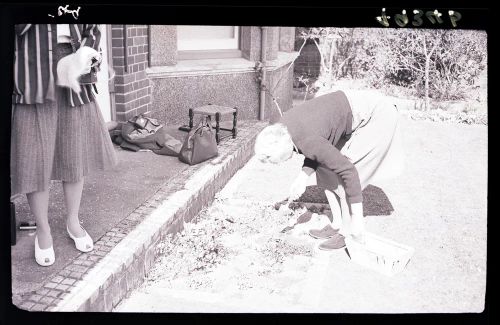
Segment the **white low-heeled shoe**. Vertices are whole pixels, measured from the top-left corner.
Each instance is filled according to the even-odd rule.
[[[77,237],[73,236],[69,230],[68,226],[67,225],[67,230],[68,234],[70,237],[74,242],[77,249],[82,252],[89,252],[93,250],[93,241],[92,239],[83,227],[81,227],[84,231],[85,232],[85,236],[81,237]]]
[[[53,245],[50,247],[46,249],[42,249],[39,247],[38,238],[39,237],[35,236],[35,259],[38,264],[42,266],[49,266],[55,263],[55,255],[53,247]]]

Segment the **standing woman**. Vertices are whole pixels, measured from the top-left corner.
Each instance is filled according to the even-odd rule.
[[[399,143],[400,137],[396,131],[399,117],[396,106],[374,91],[336,91],[312,99],[286,112],[277,123],[267,127],[257,136],[255,147],[255,155],[263,162],[281,163],[291,157],[293,148],[305,156],[303,167],[290,189],[290,200],[300,197],[304,192],[311,178],[313,182],[324,189],[333,215],[333,223],[320,230],[310,230],[310,235],[316,238],[326,239],[318,248],[326,250],[338,249],[345,246],[344,236],[348,234],[360,238],[364,230],[362,198],[362,189],[372,182],[400,174],[402,167],[402,151]]]
[[[72,66],[81,64],[80,71],[90,72],[92,60],[81,60],[81,53],[95,53],[98,62],[99,44],[101,33],[97,24],[21,24],[15,26],[15,35],[14,79],[11,139],[11,194],[26,193],[29,206],[36,220],[37,228],[35,239],[35,259],[38,264],[46,266],[52,265],[55,260],[52,237],[48,219],[49,185],[51,180],[58,180],[62,181],[67,213],[66,220],[68,236],[74,240],[76,248],[84,253],[93,250],[93,240],[80,224],[79,217],[79,210],[85,176],[94,171],[107,169],[116,166],[116,155],[94,94],[92,84],[82,84],[77,91],[58,85],[57,64],[64,57],[74,58]]]

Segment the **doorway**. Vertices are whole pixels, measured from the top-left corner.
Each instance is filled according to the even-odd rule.
[[[110,93],[113,88],[113,80],[110,80],[108,71],[112,62],[110,49],[111,31],[110,29],[111,25],[101,24],[100,26],[101,34],[100,45],[102,52],[102,59],[101,68],[97,75],[98,79],[97,86],[98,93],[96,96],[101,112],[105,122],[111,122],[114,118],[114,108],[112,104],[112,96]]]

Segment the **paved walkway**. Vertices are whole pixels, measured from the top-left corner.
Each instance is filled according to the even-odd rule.
[[[114,170],[95,173],[86,178],[81,204],[80,219],[86,229],[93,238],[97,240],[132,212],[158,190],[160,186],[177,174],[189,167],[173,157],[156,155],[152,152],[135,152],[127,151],[115,146],[119,163]],[[12,263],[12,286],[14,303],[18,304],[24,296],[32,294],[48,278],[63,270],[66,265],[80,254],[75,248],[72,240],[66,235],[64,198],[60,182],[52,182],[50,190],[49,218],[53,237],[56,261],[51,267],[42,268],[34,261],[34,237],[35,231],[17,231],[17,243],[11,249]],[[30,221],[34,220],[24,195],[16,199],[16,218],[17,223]],[[181,138],[182,134],[170,131],[169,133]],[[71,280],[66,280],[65,284],[70,284]]]
[[[34,231],[17,231],[17,244],[11,248],[13,303],[24,310],[76,310],[109,311],[132,288],[142,282],[142,278],[154,259],[154,253],[150,246],[167,232],[177,231],[182,225],[196,214],[202,206],[208,204],[216,190],[220,189],[234,172],[242,166],[249,157],[252,142],[257,132],[265,124],[255,121],[242,121],[239,126],[239,136],[235,139],[224,139],[219,146],[219,157],[198,165],[190,166],[182,163],[175,157],[157,155],[151,152],[133,152],[116,149],[120,161],[116,169],[94,174],[86,178],[80,212],[84,227],[95,240],[95,250],[86,254],[76,251],[73,243],[65,234],[65,211],[61,183],[53,183],[50,190],[51,200],[49,212],[57,263],[50,267],[39,267],[34,260]],[[108,273],[102,271],[99,279],[88,275],[102,266],[118,245],[139,227],[143,221],[156,212],[159,206],[178,192],[183,192],[188,204],[183,206],[181,200],[177,200],[173,214],[154,227],[149,227],[150,232],[141,238],[140,249],[116,255],[122,257],[124,265],[107,266]],[[24,195],[16,200],[17,223],[33,220]],[[181,140],[187,134],[170,127],[169,133]],[[118,288],[104,291],[103,286],[112,287],[116,283]],[[91,290],[88,286],[89,282],[98,286]],[[206,180],[203,175],[213,175]],[[206,171],[211,166],[211,174]],[[189,182],[190,188],[185,190]]]

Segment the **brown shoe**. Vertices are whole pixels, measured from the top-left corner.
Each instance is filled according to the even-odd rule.
[[[338,233],[338,229],[335,229],[330,226],[332,225],[326,225],[325,227],[319,230],[317,229],[312,229],[309,231],[309,235],[317,239],[327,239],[332,237],[336,234]]]
[[[338,233],[326,241],[325,241],[319,245],[319,249],[324,250],[333,250],[340,249],[346,246],[345,243],[345,237]]]

